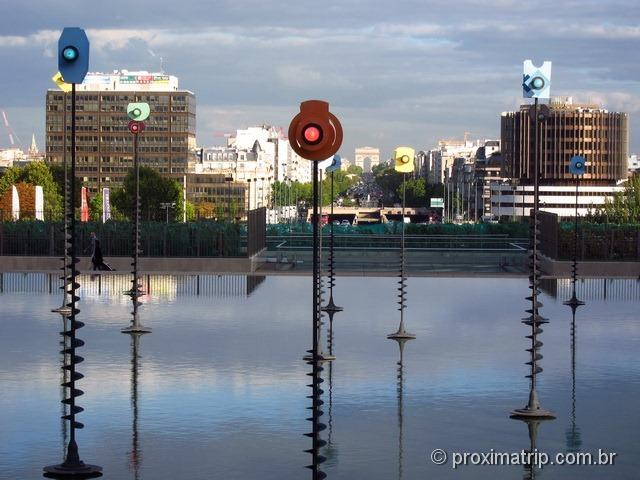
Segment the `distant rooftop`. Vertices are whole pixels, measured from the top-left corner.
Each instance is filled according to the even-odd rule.
[[[111,73],[91,72],[87,74],[82,84],[77,86],[78,91],[153,91],[157,92],[178,91],[178,79],[176,76],[168,75],[163,72],[131,71],[125,70],[115,70]]]

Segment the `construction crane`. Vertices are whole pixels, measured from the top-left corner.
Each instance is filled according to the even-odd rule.
[[[16,148],[22,143],[19,137],[15,133],[9,123],[8,118],[4,109],[1,113],[3,118],[4,125],[8,135],[10,141],[11,147],[12,148]],[[15,139],[17,139],[19,143],[16,145]]]

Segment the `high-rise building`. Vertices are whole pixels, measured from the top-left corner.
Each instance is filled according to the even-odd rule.
[[[575,200],[575,180],[567,168],[573,155],[580,155],[586,158],[586,172],[580,179],[579,196],[579,214],[583,215],[602,204],[616,192],[622,190],[621,184],[627,177],[628,147],[628,117],[626,113],[608,111],[596,105],[574,104],[570,97],[552,99],[549,105],[550,113],[546,121],[539,123],[539,136],[537,148],[539,163],[540,204],[542,209],[566,217],[574,216]],[[496,185],[492,193],[492,202],[504,216],[527,215],[533,206],[534,146],[532,105],[522,105],[518,112],[506,112],[502,114],[501,124],[502,150],[504,157],[505,177],[510,179],[509,184]],[[501,196],[500,205],[495,204]]]
[[[178,78],[163,73],[131,72],[123,70],[111,74],[89,73],[82,84],[77,86],[76,103],[76,149],[77,177],[94,193],[105,187],[119,187],[133,164],[133,136],[128,130],[128,117],[125,109],[130,102],[149,102],[151,114],[145,122],[146,130],[139,136],[138,155],[141,165],[152,167],[164,176],[174,178],[181,182],[186,173],[189,161],[193,161],[195,153],[196,105],[194,92],[178,89]],[[46,95],[46,154],[48,162],[59,163],[63,161],[63,152],[66,147],[68,156],[71,150],[71,95],[57,90],[49,90]]]

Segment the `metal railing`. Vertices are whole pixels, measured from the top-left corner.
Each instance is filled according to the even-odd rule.
[[[197,222],[185,223],[142,222],[141,227],[141,256],[148,257],[242,257],[246,255],[246,236],[242,234],[242,226],[234,223]],[[60,223],[29,222],[0,222],[0,255],[25,256],[63,256],[64,234]],[[95,232],[99,238],[103,257],[130,256],[132,249],[132,225],[127,222],[109,222],[105,224],[93,223],[79,223],[77,232],[80,255],[89,255],[91,251],[91,232]]]
[[[607,261],[640,261],[640,225],[595,224],[578,222],[577,260],[582,261],[586,260]],[[572,257],[574,237],[574,222],[564,223],[558,223],[557,215],[546,212],[540,212],[541,226],[540,245],[542,253],[549,258],[556,260],[568,260]]]
[[[528,245],[528,238],[512,238],[506,235],[405,235],[405,248],[409,251],[445,250],[450,251],[460,250],[469,251],[497,251],[526,252]],[[400,246],[400,236],[391,234],[381,235],[339,235],[334,236],[334,246],[335,250],[385,251],[397,251]],[[267,248],[271,251],[298,250],[311,250],[312,237],[307,234],[292,234],[290,235],[277,235],[267,236]]]

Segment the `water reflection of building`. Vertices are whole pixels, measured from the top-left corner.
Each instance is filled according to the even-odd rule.
[[[590,279],[578,279],[576,286],[577,296],[583,300],[635,301],[640,299],[640,281],[633,279],[616,279],[592,278]],[[572,293],[572,283],[570,278],[547,278],[540,281],[542,291],[553,298],[559,298],[561,299],[570,298]]]
[[[265,276],[242,275],[189,274],[180,275],[141,275],[143,290],[146,294],[145,299],[173,299],[177,297],[195,295],[213,297],[248,297],[265,281]],[[0,272],[0,293],[39,293],[58,294],[63,283],[58,274],[42,273]],[[92,298],[101,296],[114,297],[122,296],[124,302],[129,302],[129,298],[122,294],[130,289],[131,276],[125,273],[118,274],[84,274],[79,276],[81,298]]]

